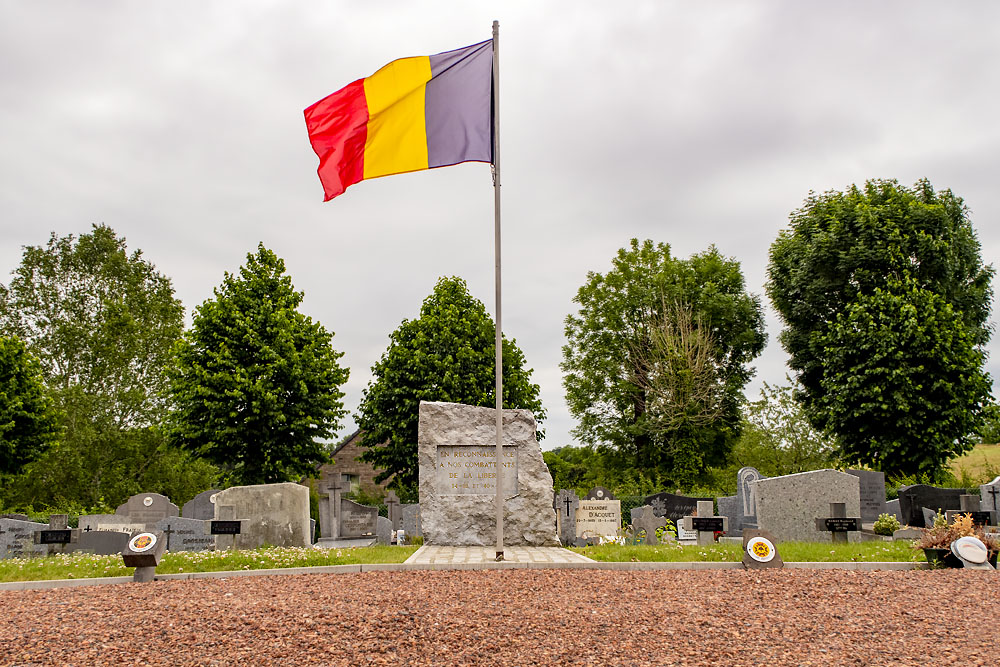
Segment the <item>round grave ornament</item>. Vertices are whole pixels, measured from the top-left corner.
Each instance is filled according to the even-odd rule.
[[[142,553],[151,549],[156,545],[157,539],[154,534],[147,532],[143,532],[132,537],[129,542],[129,548],[136,553]]]
[[[776,554],[776,550],[772,542],[766,538],[757,536],[749,540],[746,547],[748,555],[756,561],[763,563],[770,562]]]
[[[210,494],[209,501],[211,504],[215,504],[218,493],[215,493],[211,495]]]
[[[148,496],[143,499],[143,505],[147,507],[151,506],[153,502],[153,501],[152,497]]]
[[[988,556],[988,550],[984,543],[976,537],[967,536],[955,540],[951,545],[951,550],[953,554],[961,559],[974,564],[981,564],[986,563]]]

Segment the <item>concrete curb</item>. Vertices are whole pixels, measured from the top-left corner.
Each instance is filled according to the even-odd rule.
[[[343,565],[272,569],[162,574],[155,575],[155,581],[214,579],[259,576],[281,576],[383,572],[496,570],[558,569],[589,570],[607,570],[633,572],[668,571],[742,570],[745,566],[740,562],[594,562],[551,563],[541,562],[518,563],[512,562],[407,564],[403,563]],[[927,570],[930,565],[920,562],[785,562],[785,569],[868,571],[894,571]],[[73,587],[133,583],[132,577],[107,577],[101,578],[30,581],[0,583],[0,591],[38,590]]]

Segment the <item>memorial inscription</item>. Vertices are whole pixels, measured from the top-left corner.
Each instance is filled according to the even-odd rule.
[[[454,495],[496,495],[496,448],[488,446],[461,446],[443,445],[437,447],[437,490],[439,494]],[[517,494],[517,446],[503,446],[504,492],[507,496]]]

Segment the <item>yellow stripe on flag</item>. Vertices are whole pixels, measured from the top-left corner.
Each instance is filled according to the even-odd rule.
[[[363,81],[369,116],[364,157],[364,179],[428,168],[428,159],[425,116],[425,85],[431,78],[430,57],[422,56],[402,59],[391,62]]]

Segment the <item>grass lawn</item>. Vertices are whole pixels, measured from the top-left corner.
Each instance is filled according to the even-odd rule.
[[[374,546],[366,547],[331,549],[266,547],[253,550],[189,552],[166,553],[157,567],[157,574],[266,569],[317,566],[402,562],[417,550],[417,546]],[[0,560],[0,582],[131,576],[135,570],[124,566],[120,555],[93,555],[76,552],[70,554],[45,557]]]
[[[1000,474],[1000,444],[980,444],[972,451],[967,454],[952,460],[949,465],[956,478],[961,479],[963,471],[971,479],[989,478],[987,482],[992,480],[996,475]]]
[[[783,542],[778,545],[779,554],[784,562],[848,562],[853,561],[876,562],[925,562],[923,552],[912,549],[910,541],[898,541],[890,542],[875,541],[837,545],[830,543],[800,542]],[[611,562],[692,562],[701,561],[738,562],[742,560],[742,548],[740,544],[721,543],[709,546],[663,545],[653,546],[641,545],[633,546],[607,545],[573,548],[571,549],[593,560]]]

